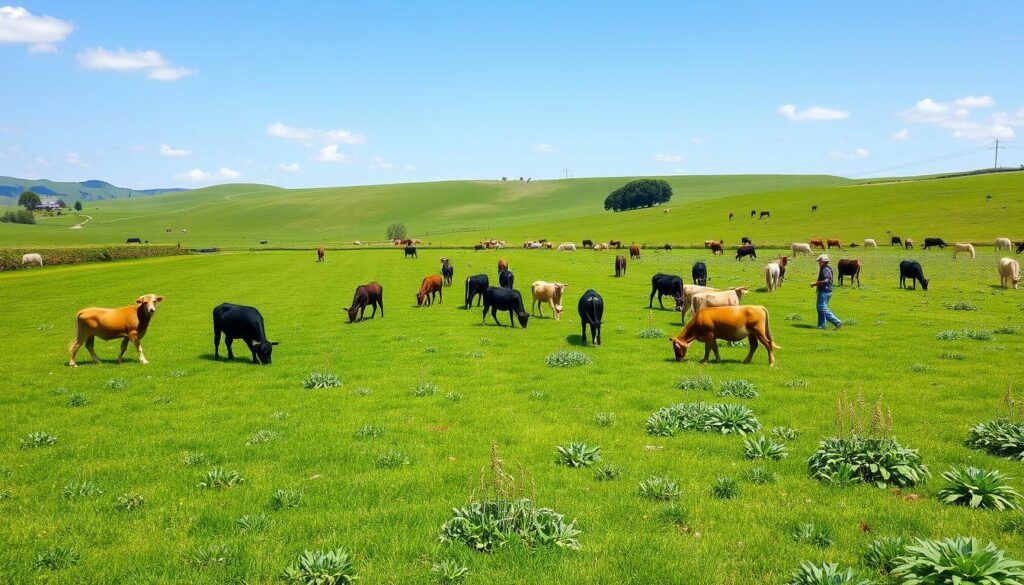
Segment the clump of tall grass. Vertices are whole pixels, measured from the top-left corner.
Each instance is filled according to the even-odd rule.
[[[744,379],[735,379],[722,381],[717,396],[722,397],[755,398],[759,395],[755,389],[754,384]]]
[[[595,415],[593,421],[595,425],[602,427],[613,427],[616,421],[616,416],[614,412],[600,412]]]
[[[358,580],[358,574],[353,564],[350,552],[343,547],[331,550],[306,550],[301,554],[296,562],[286,568],[281,575],[281,580],[291,585],[350,585]]]
[[[141,508],[145,503],[145,499],[142,495],[137,493],[128,492],[120,495],[115,498],[114,507],[120,511],[132,511]]]
[[[239,485],[244,482],[244,478],[235,470],[228,471],[221,467],[215,467],[208,471],[205,477],[199,482],[198,487],[205,489],[214,489],[218,490],[225,489]]]
[[[961,329],[959,330],[947,330],[939,331],[936,335],[936,340],[955,340],[970,339],[982,341],[989,341],[993,338],[993,334],[992,330],[982,329],[973,330],[969,329]]]
[[[567,368],[576,367],[580,367],[592,363],[590,356],[585,353],[578,351],[560,351],[549,355],[545,359],[545,364],[549,367]]]
[[[51,447],[58,442],[58,438],[54,435],[45,431],[39,431],[30,433],[20,440],[20,449],[44,448]]]
[[[333,388],[342,386],[342,382],[335,374],[313,371],[308,376],[303,382],[303,388],[308,389],[316,389]]]
[[[979,310],[979,307],[967,301],[961,300],[953,302],[948,302],[944,303],[945,308],[949,310],[958,311],[974,311]]]
[[[270,508],[273,510],[282,510],[299,508],[302,503],[302,495],[299,491],[280,489],[275,492],[270,501]]]
[[[735,479],[728,477],[719,477],[712,486],[711,491],[712,496],[718,499],[730,499],[740,496],[740,491],[739,486]]]
[[[439,388],[437,384],[422,379],[413,390],[413,395],[416,397],[421,397],[432,396],[438,392]]]
[[[401,467],[410,465],[411,461],[405,452],[395,447],[390,447],[385,451],[377,455],[374,460],[375,466],[379,469],[395,469]]]
[[[833,545],[835,538],[833,530],[827,526],[819,526],[812,522],[797,523],[789,529],[788,534],[793,541],[802,544],[809,544],[821,548],[827,548]]]
[[[683,378],[679,380],[675,383],[675,388],[686,391],[693,390],[700,390],[709,391],[714,389],[714,382],[708,375],[697,375]]]
[[[125,389],[128,385],[128,381],[122,378],[111,378],[106,381],[104,385],[106,389],[116,390]]]
[[[665,476],[651,476],[640,482],[638,489],[638,494],[643,497],[650,499],[668,501],[678,499],[681,495],[681,490],[677,482]]]
[[[92,482],[88,481],[72,482],[65,485],[62,490],[62,495],[65,500],[74,500],[97,496],[103,493],[101,489]]]
[[[252,434],[246,442],[247,446],[257,445],[266,443],[272,440],[277,435],[273,431],[266,429],[259,429]]]
[[[55,571],[67,568],[76,565],[80,562],[80,556],[77,550],[74,548],[59,546],[55,546],[43,550],[37,553],[32,563],[32,568],[36,570],[48,570]]]
[[[668,336],[663,330],[655,328],[645,328],[640,330],[637,336],[640,339],[664,339]]]

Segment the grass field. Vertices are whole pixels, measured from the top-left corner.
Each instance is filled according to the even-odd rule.
[[[76,216],[41,219],[38,226],[0,224],[0,245],[73,245],[122,242],[129,237],[140,237],[154,243],[247,248],[266,240],[273,246],[348,246],[354,241],[383,241],[387,224],[403,221],[412,233],[436,245],[469,245],[491,237],[518,244],[527,239],[606,241],[612,239],[652,244],[671,243],[697,245],[707,239],[724,239],[729,245],[748,235],[758,242],[785,243],[823,236],[858,242],[864,238],[887,239],[887,232],[919,240],[935,234],[948,240],[992,241],[996,236],[1021,237],[1004,231],[1024,220],[1024,173],[1015,172],[937,180],[860,184],[840,177],[765,175],[665,177],[673,186],[672,214],[661,208],[618,213],[603,211],[603,198],[629,178],[580,179],[529,183],[466,181],[340,188],[286,190],[262,185],[227,185],[174,194],[87,204],[83,213],[94,218],[80,230],[67,229],[83,219]],[[749,210],[771,210],[771,221],[750,220]],[[820,211],[812,214],[810,206],[818,204]]]
[[[427,583],[432,562],[454,557],[470,567],[467,583],[782,583],[801,560],[828,560],[855,567],[867,543],[881,536],[943,537],[969,534],[998,544],[1011,558],[1024,558],[1024,538],[1001,529],[1009,514],[944,506],[934,497],[947,467],[966,463],[1005,471],[1022,490],[1021,466],[964,447],[969,426],[999,416],[1005,390],[1020,381],[1023,293],[997,288],[996,253],[984,248],[975,260],[952,260],[950,252],[857,251],[865,265],[862,289],[838,288],[831,306],[848,325],[838,332],[814,330],[813,260],[797,259],[779,293],[762,293],[764,261],[740,262],[698,251],[647,252],[616,280],[610,253],[505,250],[520,291],[536,278],[569,283],[563,320],[532,318],[527,329],[481,325],[479,309],[461,309],[463,278],[483,271],[495,279],[496,253],[450,250],[456,283],[439,306],[415,308],[414,296],[422,276],[438,272],[440,251],[421,250],[419,260],[402,260],[400,251],[330,252],[324,265],[305,252],[244,253],[47,268],[0,274],[6,304],[0,438],[0,504],[0,581],[15,583],[271,583],[304,549],[348,546],[364,583]],[[661,211],[599,216],[619,225],[580,222],[581,209],[523,211],[507,239],[530,233],[676,239],[695,242],[722,225],[723,201],[773,210],[772,233],[744,229],[754,238],[812,235],[882,238],[886,225],[947,237],[996,237],[1010,228],[1020,203],[1020,177],[957,178],[961,183],[795,189],[762,205],[758,195],[722,195]],[[644,329],[680,330],[679,313],[647,309],[650,276],[659,270],[686,275],[694,259],[707,260],[713,286],[751,286],[750,303],[769,307],[779,365],[769,370],[762,350],[749,366],[739,363],[747,348],[723,348],[724,363],[709,366],[674,361],[666,338],[640,339]],[[538,502],[579,521],[581,550],[507,548],[490,555],[438,542],[438,529],[466,499],[494,441],[508,463],[520,463],[535,479]],[[934,478],[902,494],[867,486],[830,488],[808,477],[805,461],[822,437],[833,435],[835,402],[842,392],[891,406],[899,442],[920,450]],[[237,243],[264,236],[256,221],[284,237],[305,221],[314,235],[338,234],[337,241],[373,237],[391,217],[328,215],[298,218],[285,214],[316,194],[265,191],[239,196],[234,216],[181,210],[198,242],[217,243],[210,229]],[[646,435],[646,417],[663,406],[698,400],[747,404],[766,428],[789,425],[801,432],[782,462],[745,462],[740,438],[685,431],[671,438]],[[75,311],[82,306],[120,306],[149,291],[166,296],[143,343],[151,364],[112,364],[116,343],[97,344],[105,364],[65,367]],[[211,309],[223,300],[259,306],[271,337],[281,342],[269,367],[212,361]],[[555,447],[575,440],[601,447],[603,459],[624,469],[618,481],[595,482],[592,471],[555,465]],[[576,300],[589,287],[605,296],[604,346],[580,348]],[[387,316],[349,326],[342,314],[357,283],[381,281]],[[637,482],[659,473],[679,481],[686,515],[674,524],[665,504],[638,497]],[[753,399],[716,398],[713,392],[677,390],[678,379],[706,373],[716,381],[748,379],[761,395]],[[920,259],[932,283],[928,292],[897,289],[897,263],[906,256]],[[790,541],[788,527],[807,520],[833,529],[836,544],[824,549]],[[75,548],[81,561],[61,570],[33,569],[36,555],[53,547]],[[196,487],[216,464],[241,473],[245,483],[219,492]],[[566,349],[584,351],[594,362],[578,369],[547,368],[545,356]],[[75,230],[85,237],[116,234],[130,213],[112,203],[110,224],[98,210],[96,230]],[[939,341],[939,330],[1017,328],[988,340]],[[344,386],[307,391],[301,383],[313,371],[336,373]],[[741,495],[726,501],[709,495],[717,477],[739,479]],[[275,511],[268,505],[279,488],[302,493],[301,507]],[[778,484],[757,486],[742,479],[757,464],[779,474]],[[18,441],[39,430],[58,437],[50,448],[20,449]],[[381,470],[375,458],[393,447],[407,454],[409,465]],[[61,492],[69,483],[92,482],[103,493],[69,500]],[[263,531],[242,531],[235,524],[241,516],[259,514],[271,521]],[[135,230],[172,223],[174,206],[138,222]],[[117,510],[114,500],[127,492],[145,498],[136,511]],[[817,218],[781,220],[807,210],[812,199],[824,207]],[[4,224],[0,230],[5,243],[29,237]],[[436,395],[413,396],[421,381],[437,384]],[[384,429],[376,438],[355,435],[367,423]],[[955,301],[970,301],[979,310],[966,312],[947,309]],[[494,186],[514,194],[548,185]],[[594,424],[602,412],[616,413],[612,427]],[[200,192],[146,199],[152,206]],[[270,431],[267,443],[249,444],[260,430]],[[703,210],[716,215],[697,235]],[[226,546],[212,561],[202,551]],[[199,465],[183,461],[203,453]]]

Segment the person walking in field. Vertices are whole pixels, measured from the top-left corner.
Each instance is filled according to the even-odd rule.
[[[818,318],[817,329],[826,329],[826,321],[833,324],[836,330],[841,328],[842,322],[836,315],[832,313],[829,307],[829,302],[832,295],[833,285],[833,272],[829,264],[830,259],[827,254],[822,254],[817,259],[819,270],[817,280],[809,285],[817,288],[817,300],[816,305]]]

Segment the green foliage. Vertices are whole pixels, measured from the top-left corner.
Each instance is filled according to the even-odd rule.
[[[457,392],[452,391],[447,393],[444,397],[446,401],[447,400],[453,402],[458,402],[464,398],[464,394]]]
[[[285,420],[290,417],[290,413],[286,411],[276,411],[271,414],[271,418],[278,421]]]
[[[801,563],[798,569],[792,576],[786,585],[872,585],[870,581],[858,579],[852,569],[840,570],[837,564],[825,562],[819,565],[806,561]]]
[[[12,211],[8,210],[0,218],[0,223],[12,223],[28,225],[34,225],[36,222],[34,214],[30,211],[26,210],[16,210]]]
[[[281,575],[281,579],[291,585],[348,585],[354,583],[358,578],[350,553],[344,547],[331,550],[307,550],[303,552],[295,563],[287,567]]]
[[[23,191],[19,197],[18,202],[18,206],[23,207],[28,211],[32,211],[41,204],[41,199],[38,194],[30,191]]]
[[[862,558],[862,563],[867,567],[883,575],[887,575],[891,573],[898,563],[900,558],[906,553],[907,541],[901,537],[885,537],[874,541],[869,545]]]
[[[675,387],[681,390],[700,390],[709,391],[714,389],[714,383],[710,377],[706,375],[700,375],[696,376],[692,376],[680,379],[676,382]]]
[[[1024,461],[1024,423],[1017,422],[1002,418],[978,424],[971,428],[966,443],[968,447],[981,450],[990,454],[1018,461]]]
[[[598,412],[594,417],[594,424],[601,427],[609,427],[614,426],[616,420],[616,416],[614,412]]]
[[[432,563],[431,572],[434,580],[441,585],[449,585],[462,582],[469,573],[469,568],[457,560],[453,559],[445,559],[441,561]]]
[[[210,457],[205,453],[197,452],[195,453],[188,453],[182,460],[184,464],[188,466],[204,465],[210,462]]]
[[[24,268],[22,264],[22,255],[26,253],[40,253],[48,266],[74,264],[90,262],[107,262],[107,261],[188,254],[188,249],[175,246],[151,245],[110,245],[106,246],[44,248],[40,247],[24,248],[0,248],[0,271],[17,270]],[[26,214],[31,224],[36,221],[29,212],[20,211],[13,213]],[[0,221],[6,221],[0,216]]]
[[[405,225],[401,223],[390,223],[386,229],[386,237],[388,240],[405,239],[407,234],[407,229]]]
[[[364,424],[357,429],[354,434],[358,438],[376,438],[384,433],[383,427],[378,426],[371,424]]]
[[[204,489],[217,489],[217,490],[229,488],[244,483],[244,478],[235,470],[228,471],[221,467],[215,467],[208,471],[205,477],[197,486]]]
[[[141,494],[128,492],[115,497],[114,508],[120,511],[132,511],[141,508],[145,503],[145,499]]]
[[[916,372],[925,372],[929,370],[929,367],[925,364],[920,363],[916,363],[911,366],[911,371]]]
[[[833,545],[835,537],[832,529],[827,526],[819,526],[812,522],[799,523],[790,528],[789,533],[790,538],[795,542],[802,544],[809,544],[821,548],[828,548]]]
[[[612,481],[617,479],[621,476],[622,470],[620,467],[606,463],[598,465],[595,469],[594,478],[598,481]]]
[[[600,452],[600,447],[591,447],[584,443],[578,443],[574,442],[566,446],[557,446],[555,463],[569,467],[575,468],[582,467],[589,467],[601,459]]]
[[[73,500],[96,496],[103,493],[101,489],[92,482],[88,481],[72,482],[65,485],[62,490],[62,495],[65,500]]]
[[[667,336],[663,330],[655,328],[645,328],[640,330],[638,334],[638,338],[643,339],[665,339]]]
[[[260,532],[265,530],[272,525],[272,521],[270,517],[265,514],[250,514],[244,515],[236,520],[235,525],[240,531],[247,532]]]
[[[41,431],[32,432],[20,440],[20,449],[44,448],[51,447],[58,442],[58,438],[49,432]]]
[[[49,570],[54,571],[64,569],[76,565],[80,562],[80,556],[76,549],[67,547],[57,546],[50,547],[36,554],[31,567],[36,570]]]
[[[936,340],[955,340],[970,339],[982,341],[990,341],[993,337],[993,331],[985,329],[972,330],[966,329],[960,330],[947,330],[939,331],[936,335]]]
[[[422,397],[431,396],[437,393],[439,389],[438,385],[429,381],[421,380],[413,390],[413,395],[416,397]]]
[[[719,477],[712,486],[711,491],[712,496],[719,499],[730,499],[740,496],[740,491],[739,486],[737,481],[730,477]]]
[[[790,313],[784,316],[784,320],[791,321],[803,321],[804,317],[801,313]]]
[[[955,311],[975,311],[979,309],[979,307],[967,301],[961,300],[953,302],[948,302],[944,303],[945,308]]]
[[[275,511],[280,510],[300,508],[302,501],[302,496],[300,492],[292,490],[278,489],[271,498],[270,504],[270,508]]]
[[[682,506],[672,503],[660,510],[658,514],[660,518],[677,527],[683,527],[687,526],[689,518],[689,510]]]
[[[590,356],[585,353],[578,351],[560,351],[549,355],[545,359],[545,364],[549,367],[553,367],[566,368],[583,366],[592,363]]]
[[[115,390],[119,390],[127,388],[128,384],[127,380],[123,378],[111,378],[106,381],[104,385],[105,389]]]
[[[681,496],[681,490],[678,483],[665,476],[651,476],[639,483],[638,494],[643,497],[656,500],[662,500],[667,501],[676,499]]]
[[[604,210],[621,211],[650,207],[670,201],[672,196],[672,188],[665,180],[645,179],[639,179],[630,182],[610,193],[606,198],[604,204]]]
[[[371,389],[363,387],[353,389],[352,394],[358,396],[363,396],[363,397],[372,395],[374,393]]]
[[[956,537],[937,541],[919,539],[913,544],[907,545],[905,554],[900,558],[893,572],[901,585],[963,584],[1006,585],[1021,585],[1024,581],[1024,563],[1006,558],[1004,552],[991,543],[983,547],[978,540],[972,537]]]
[[[743,447],[744,457],[749,460],[762,459],[768,459],[776,461],[780,460],[788,456],[788,451],[786,445],[775,441],[763,435],[744,439]]]
[[[394,469],[410,465],[411,461],[405,452],[395,447],[389,447],[387,450],[377,455],[374,460],[375,466],[379,469]]]
[[[775,438],[782,441],[795,440],[801,436],[801,432],[791,427],[783,426],[775,426],[770,429],[769,434]]]
[[[751,409],[743,405],[698,403],[682,403],[660,409],[649,417],[646,424],[648,434],[655,436],[672,436],[681,430],[692,430],[725,434],[737,433],[743,435],[755,432],[761,428]]]
[[[808,387],[808,382],[803,379],[792,379],[787,381],[782,385],[787,388],[804,388]]]
[[[303,383],[303,388],[308,389],[315,389],[334,388],[342,386],[342,383],[334,373],[327,373],[312,371]]]
[[[746,474],[745,478],[748,482],[761,485],[775,484],[778,480],[778,475],[761,466],[756,466],[758,467],[751,468]]]
[[[717,396],[722,397],[753,398],[757,398],[758,394],[753,383],[743,379],[737,379],[733,380],[725,380],[721,382]]]
[[[737,433],[743,435],[758,431],[761,427],[752,410],[746,406],[734,404],[713,404],[706,424],[710,431],[725,434]]]
[[[567,523],[564,516],[548,508],[537,508],[531,499],[484,501],[474,501],[461,508],[453,508],[452,513],[453,517],[440,528],[440,540],[445,543],[461,543],[479,552],[493,552],[509,543],[513,539],[520,539],[527,547],[556,547],[578,550],[580,546],[578,539],[580,532],[576,527],[575,520]]]
[[[82,211],[83,207],[81,201],[76,201],[74,205],[74,209],[77,211]]]
[[[246,442],[248,446],[263,444],[272,440],[276,435],[273,431],[266,429],[259,429],[252,434]]]
[[[75,393],[71,393],[68,397],[67,405],[70,407],[78,407],[86,405],[89,403],[89,399],[87,395],[82,393],[76,392]]]
[[[226,544],[214,543],[196,549],[192,554],[190,560],[193,565],[199,568],[206,568],[214,566],[230,564],[232,558],[230,549]]]
[[[930,475],[917,450],[902,447],[895,439],[854,436],[850,437],[831,437],[820,441],[817,451],[807,460],[810,476],[823,482],[843,485],[856,481],[861,481],[881,487],[910,487],[926,480]]]
[[[942,477],[950,484],[937,492],[937,497],[943,502],[948,504],[966,506],[972,508],[993,508],[997,510],[1013,509],[1017,507],[1016,501],[1021,495],[1007,483],[1009,478],[1005,475],[995,470],[987,470],[968,466],[963,468],[955,468],[942,473]]]
[[[1016,334],[1018,330],[1018,327],[1013,325],[1003,325],[993,330],[993,333],[998,334]]]

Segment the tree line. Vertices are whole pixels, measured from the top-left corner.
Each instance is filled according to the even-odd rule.
[[[650,207],[670,201],[672,194],[672,188],[665,180],[647,179],[640,179],[632,181],[610,193],[605,200],[604,209],[616,212]]]

